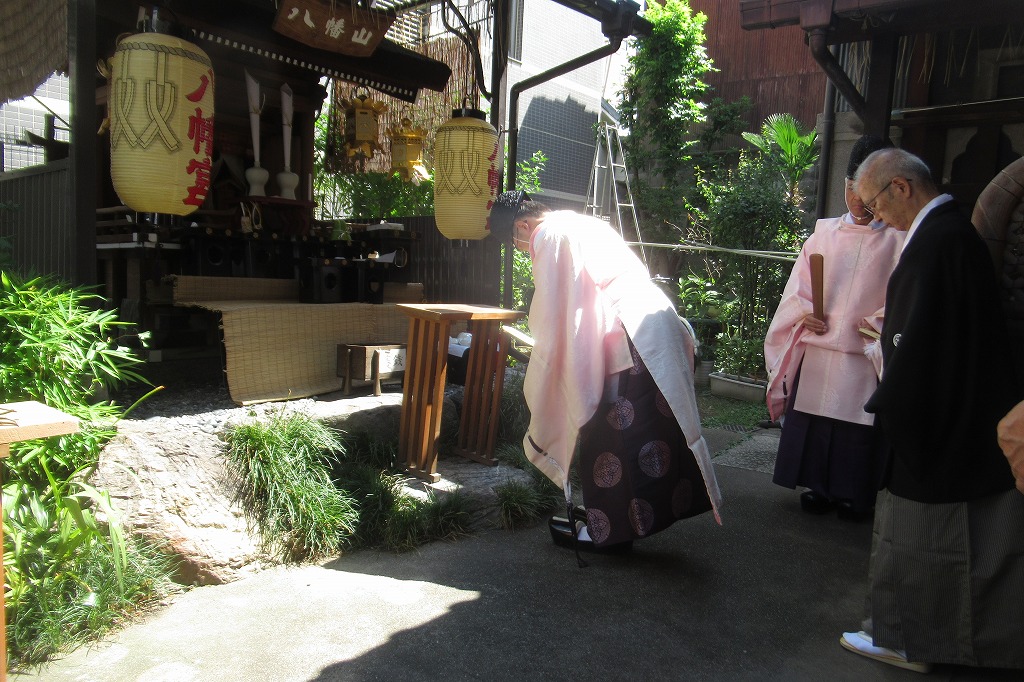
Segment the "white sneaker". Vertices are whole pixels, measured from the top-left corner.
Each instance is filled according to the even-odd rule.
[[[908,661],[905,652],[881,647],[874,646],[872,637],[863,631],[843,633],[840,643],[845,649],[871,659],[909,670],[922,673],[930,673],[932,667],[930,663],[912,662]]]

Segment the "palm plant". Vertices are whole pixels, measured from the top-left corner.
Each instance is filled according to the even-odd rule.
[[[791,113],[776,113],[771,115],[763,122],[761,133],[743,132],[742,137],[756,147],[764,155],[770,158],[779,166],[787,183],[788,196],[794,204],[798,204],[797,197],[798,184],[804,173],[812,167],[818,159],[819,151],[815,144],[816,136],[815,129],[803,134],[800,124]]]

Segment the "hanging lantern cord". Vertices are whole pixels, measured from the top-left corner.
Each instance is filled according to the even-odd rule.
[[[452,0],[444,0],[442,4],[441,18],[445,28],[465,44],[472,56],[476,74],[478,88],[485,99],[492,102],[492,95],[483,84],[485,80],[481,58],[475,41],[471,39],[472,31],[467,21]],[[461,33],[448,23],[446,8],[451,9],[461,24],[465,33]]]

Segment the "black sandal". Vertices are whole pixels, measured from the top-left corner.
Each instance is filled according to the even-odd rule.
[[[574,523],[570,524],[565,516],[552,516],[549,520],[549,530],[553,541],[555,545],[562,547],[595,553],[612,554],[622,554],[630,552],[634,546],[632,540],[600,547],[596,546],[592,540],[579,539],[576,530],[576,522],[587,523],[586,513],[584,509],[576,506],[573,510]]]

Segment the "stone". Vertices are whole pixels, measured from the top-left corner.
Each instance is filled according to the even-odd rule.
[[[236,425],[298,410],[325,422],[330,427],[349,433],[368,431],[397,439],[400,425],[402,394],[393,392],[375,395],[344,397],[340,393],[307,399],[228,408],[210,409],[183,403],[180,396],[170,396],[166,404],[171,410],[161,410],[159,402],[140,414],[176,414],[119,421],[116,435],[102,450],[98,467],[89,482],[110,492],[124,526],[135,535],[162,548],[178,562],[174,579],[182,584],[205,585],[231,582],[278,561],[261,550],[259,535],[249,529],[243,512],[233,500],[237,487],[226,467],[227,436]],[[438,467],[443,479],[432,487],[416,479],[408,479],[406,490],[423,498],[432,489],[436,494],[472,488],[474,499],[480,502],[477,524],[493,522],[496,517],[494,487],[511,478],[528,476],[522,471],[509,467],[488,467],[451,455]],[[451,397],[446,397],[442,411],[441,443],[455,441],[458,428],[458,410]]]
[[[270,559],[260,551],[259,539],[250,533],[241,510],[233,503],[234,487],[224,466],[225,443],[213,434],[175,427],[167,423],[175,420],[123,421],[118,424],[118,435],[102,450],[99,465],[89,481],[95,486],[108,490],[114,500],[123,524],[139,537],[161,548],[176,560],[175,581],[185,584],[200,585],[219,584],[235,580],[267,563]]]

